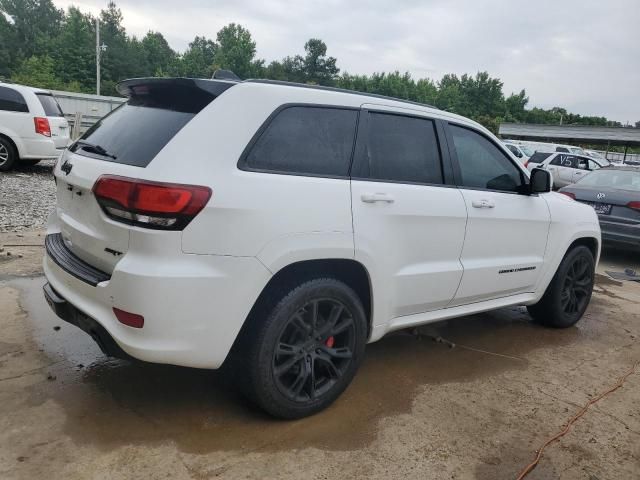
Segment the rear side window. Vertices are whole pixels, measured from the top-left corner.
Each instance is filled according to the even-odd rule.
[[[146,167],[152,160],[191,119],[215,98],[214,94],[196,87],[193,82],[185,80],[181,83],[169,81],[162,83],[141,84],[131,88],[133,93],[129,100],[93,125],[70,149],[78,154],[106,161],[141,167]]]
[[[47,117],[63,117],[64,115],[59,105],[53,96],[49,94],[38,93],[37,96],[42,106]]]
[[[18,112],[29,112],[28,107],[24,98],[20,93],[13,89],[5,87],[0,87],[0,110]]]
[[[541,163],[545,161],[551,154],[552,153],[540,152],[536,152],[529,158],[528,162],[531,163]]]
[[[352,178],[366,178],[399,182],[441,184],[443,180],[440,156],[434,124],[432,120],[385,113],[369,113],[368,128],[364,153],[357,159],[352,172]]]
[[[291,106],[280,111],[272,120],[255,143],[246,157],[246,165],[251,169],[274,172],[336,176],[348,176],[349,168],[355,133],[358,111],[345,109],[305,106]]]
[[[569,149],[565,147],[556,147],[556,152],[564,152],[568,153],[569,151]]]
[[[550,162],[552,166],[553,165],[566,167],[571,168],[578,168],[577,158],[572,155],[559,154]]]
[[[515,192],[522,183],[522,173],[500,149],[484,136],[470,129],[457,126],[451,124],[450,127],[461,176],[461,186],[494,190]]]

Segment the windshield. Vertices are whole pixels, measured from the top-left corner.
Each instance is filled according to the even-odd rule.
[[[529,147],[524,145],[520,145],[520,150],[526,155],[530,157],[531,156],[535,153],[535,152],[536,151]]]
[[[578,182],[582,186],[605,187],[636,191],[640,192],[640,170],[636,171],[611,169],[600,169],[586,176]]]

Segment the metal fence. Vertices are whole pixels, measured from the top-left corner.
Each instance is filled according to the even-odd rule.
[[[101,118],[126,101],[126,99],[121,97],[101,96],[88,94],[53,90],[52,93],[57,100],[64,114],[70,125],[72,133],[72,137],[76,138],[80,135]]]

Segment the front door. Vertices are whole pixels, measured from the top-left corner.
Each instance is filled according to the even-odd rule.
[[[464,200],[458,188],[444,185],[441,152],[435,121],[415,114],[401,115],[389,112],[364,110],[360,117],[357,146],[352,171],[352,205],[356,258],[367,267],[374,282],[374,314],[379,324],[392,318],[442,308],[451,302],[462,276],[462,267],[459,259],[464,239],[467,214]]]
[[[465,240],[461,257],[464,272],[461,283],[452,305],[460,305],[527,292],[533,292],[543,263],[550,221],[549,208],[541,196],[518,193],[522,184],[526,181],[522,170],[489,137],[478,131],[470,128],[449,124],[451,154],[456,166],[456,182],[464,198],[468,216]]]

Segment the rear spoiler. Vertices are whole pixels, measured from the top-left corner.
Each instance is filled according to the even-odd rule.
[[[146,78],[139,78],[127,79],[117,83],[116,90],[125,97],[129,97],[149,94],[151,90],[178,91],[191,90],[209,94],[214,98],[218,96],[229,88],[239,82],[236,81],[222,80],[214,80],[180,77],[170,78],[148,77]]]

